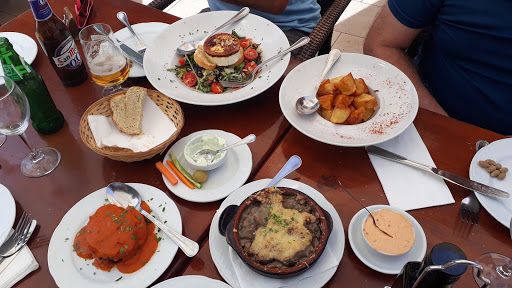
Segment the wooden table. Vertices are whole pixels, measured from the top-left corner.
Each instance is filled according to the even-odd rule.
[[[16,287],[57,287],[48,270],[47,253],[51,236],[64,214],[80,199],[114,181],[146,183],[163,190],[176,202],[183,220],[183,234],[202,245],[199,255],[191,259],[179,251],[171,265],[155,283],[184,274],[200,274],[214,278],[221,279],[211,259],[207,237],[211,220],[220,203],[197,204],[182,200],[168,191],[159,172],[154,167],[154,163],[162,159],[160,155],[145,161],[133,163],[118,162],[99,156],[87,148],[80,139],[78,128],[81,115],[91,104],[100,98],[102,88],[93,83],[90,78],[80,86],[68,88],[62,86],[41,48],[32,65],[43,77],[56,103],[66,119],[66,126],[57,133],[47,136],[37,134],[31,127],[26,132],[36,146],[52,146],[62,153],[62,161],[55,171],[42,178],[26,178],[19,172],[19,163],[28,151],[19,138],[11,136],[0,149],[0,182],[10,189],[16,201],[18,220],[22,211],[29,211],[39,224],[29,245],[41,267],[18,283]],[[199,130],[220,129],[243,136],[253,133],[259,138],[250,147],[253,154],[253,167],[249,181],[272,177],[292,154],[303,158],[303,166],[288,177],[312,186],[322,193],[337,209],[346,231],[351,218],[359,209],[353,200],[339,190],[334,180],[338,177],[343,179],[347,187],[367,204],[387,204],[382,187],[363,148],[342,148],[319,143],[305,136],[290,126],[279,109],[278,94],[282,79],[264,93],[241,103],[217,107],[208,107],[180,104],[185,113],[185,126],[180,135],[182,137]],[[492,251],[512,255],[507,229],[500,224],[482,209],[479,225],[473,226],[459,221],[458,204],[418,210],[410,212],[421,224],[427,236],[428,250],[437,243],[445,241],[457,243],[472,260],[483,253]],[[493,141],[504,136],[421,109],[415,124],[438,167],[468,177],[468,167],[474,152],[474,142],[479,139]],[[179,18],[130,1],[103,0],[96,1],[89,23],[108,23],[115,32],[123,27],[114,14],[122,10],[128,14],[132,23],[157,22],[174,23]],[[327,286],[332,287],[379,287],[391,284],[394,277],[375,272],[364,265],[353,253],[347,241],[344,256],[336,273]],[[34,37],[35,22],[29,11],[0,28],[0,32],[15,31]],[[64,6],[73,7],[74,2],[69,0],[54,0],[49,2],[56,14],[61,15]],[[467,195],[467,190],[448,184],[457,202]],[[468,272],[458,287],[471,287],[474,283]],[[130,80],[138,85],[153,88],[145,79]],[[291,61],[289,69],[297,65],[298,61]],[[350,163],[350,169],[339,163]]]

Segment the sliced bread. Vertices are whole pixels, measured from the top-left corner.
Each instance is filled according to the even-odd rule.
[[[142,134],[142,115],[143,103],[147,94],[147,89],[140,87],[131,87],[126,93],[115,96],[110,100],[110,106],[113,113],[112,120],[119,128],[121,132],[132,135],[137,135]]]
[[[199,45],[194,54],[194,59],[197,64],[207,70],[211,70],[215,68],[218,64],[213,63],[210,58],[209,55],[206,54],[202,45]]]

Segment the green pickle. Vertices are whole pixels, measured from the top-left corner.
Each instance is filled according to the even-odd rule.
[[[32,125],[36,131],[42,134],[51,134],[60,130],[63,126],[65,121],[62,113],[57,108],[41,76],[27,63],[17,54],[12,45],[7,38],[0,37],[0,60],[5,76],[9,77],[17,84],[27,97],[30,106],[30,110]]]

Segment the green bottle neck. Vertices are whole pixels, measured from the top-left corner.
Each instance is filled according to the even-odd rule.
[[[17,54],[10,43],[4,43],[0,45],[0,61],[5,75],[15,81],[21,80],[26,75],[30,74],[33,71],[29,64],[24,61],[22,57]]]

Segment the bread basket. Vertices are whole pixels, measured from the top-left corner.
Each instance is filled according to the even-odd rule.
[[[144,152],[134,152],[130,149],[114,147],[107,147],[99,148],[96,143],[88,122],[88,115],[102,115],[108,117],[112,117],[112,112],[110,106],[110,99],[117,95],[126,93],[124,91],[118,92],[103,98],[92,104],[84,113],[81,117],[79,131],[82,139],[86,146],[95,152],[101,155],[117,161],[130,162],[139,161],[151,158],[158,154],[163,152],[178,136],[184,124],[184,114],[178,103],[172,99],[157,91],[148,89],[147,94],[164,113],[174,124],[177,130],[165,141],[158,145]]]

